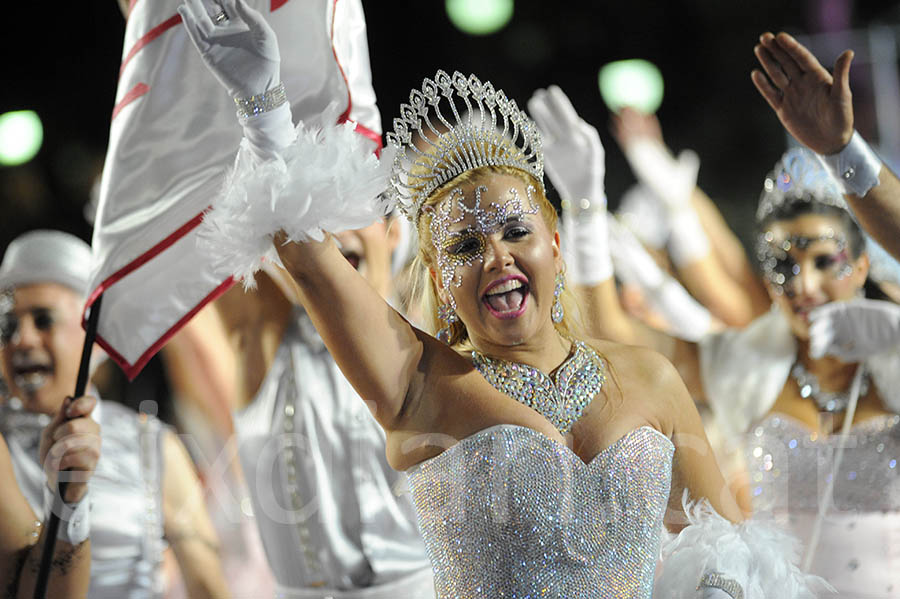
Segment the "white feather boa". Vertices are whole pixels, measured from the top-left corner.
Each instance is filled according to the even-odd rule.
[[[698,596],[697,589],[698,583],[705,572],[713,571],[736,581],[744,590],[744,599],[815,599],[820,591],[830,595],[833,590],[829,584],[819,577],[802,572],[797,565],[799,558],[799,542],[788,534],[778,530],[771,524],[750,519],[740,524],[733,524],[716,513],[705,499],[697,502],[689,502],[685,491],[683,502],[689,525],[678,534],[664,541],[661,551],[661,571],[656,580],[653,599],[691,599]]]
[[[386,148],[380,161],[373,153],[371,141],[356,133],[352,123],[329,126],[305,126],[302,122],[296,126],[296,139],[272,158],[261,162],[254,155],[250,140],[243,139],[222,195],[205,215],[199,230],[199,243],[201,251],[217,256],[216,268],[243,281],[246,288],[255,286],[253,275],[265,260],[280,264],[272,239],[282,229],[291,241],[323,240],[325,233],[362,228],[383,217],[390,208],[377,198],[388,187],[393,148]]]

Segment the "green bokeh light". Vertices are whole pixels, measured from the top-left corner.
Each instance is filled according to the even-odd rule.
[[[640,59],[631,59],[608,63],[600,69],[598,78],[601,96],[610,110],[616,112],[625,106],[631,106],[647,114],[654,114],[662,102],[664,85],[662,76],[658,68],[650,62]]]
[[[32,159],[40,149],[43,139],[43,128],[39,117],[34,111],[24,110],[11,112],[0,115],[0,165],[11,166],[22,164]]]
[[[460,30],[471,35],[488,35],[501,29],[512,19],[514,0],[446,0],[446,11],[451,22]]]

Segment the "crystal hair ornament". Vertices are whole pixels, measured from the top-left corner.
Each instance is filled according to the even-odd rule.
[[[539,205],[534,198],[536,190],[533,185],[526,185],[526,201],[522,199],[517,188],[513,187],[508,190],[508,200],[502,203],[492,202],[482,208],[483,194],[488,191],[488,186],[480,185],[475,188],[472,208],[466,205],[464,191],[460,188],[454,188],[439,206],[426,208],[432,215],[429,227],[433,244],[436,250],[436,260],[442,284],[445,288],[461,286],[461,280],[456,269],[462,266],[469,267],[482,261],[486,245],[485,237],[497,231],[511,220],[538,213]],[[453,228],[470,218],[474,221],[459,230]],[[455,311],[456,303],[452,293],[448,293],[450,305]]]
[[[387,133],[388,144],[397,149],[391,174],[390,200],[413,222],[417,221],[423,204],[434,190],[466,171],[479,167],[503,165],[519,169],[531,175],[543,186],[543,158],[540,133],[532,120],[501,90],[495,90],[490,82],[481,82],[474,74],[467,77],[456,71],[452,77],[440,69],[432,80],[425,78],[421,89],[412,89],[409,104],[400,105],[400,116],[393,121],[393,132]]]
[[[782,207],[799,202],[820,204],[843,210],[852,215],[843,197],[840,185],[822,165],[815,154],[806,148],[794,147],[786,152],[765,179],[756,215],[757,222],[761,223]],[[846,278],[852,271],[848,251],[846,235],[830,230],[824,235],[816,237],[794,236],[784,239],[776,239],[772,231],[765,231],[759,234],[756,241],[756,254],[764,276],[774,287],[777,294],[782,294],[786,285],[800,273],[800,267],[788,253],[793,248],[805,250],[814,242],[833,240],[837,245],[836,253],[842,255],[834,274],[837,279]]]
[[[828,171],[824,169],[814,153],[805,148],[796,147],[788,150],[776,164],[764,181],[764,189],[760,196],[756,217],[758,224],[782,206],[796,202],[819,203],[850,212],[849,208],[844,199],[841,187]]]

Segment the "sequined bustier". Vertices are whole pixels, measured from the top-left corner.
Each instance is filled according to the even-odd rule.
[[[615,597],[650,598],[659,547],[662,520],[669,495],[674,447],[666,437],[648,426],[630,432],[585,464],[575,453],[539,432],[526,427],[504,424],[482,430],[408,471],[410,487],[425,542],[434,570],[438,597],[450,599],[493,597],[611,598]]]
[[[833,500],[824,520],[810,571],[823,577],[836,587],[839,597],[887,598],[900,596],[900,416],[888,415],[857,423],[851,430],[831,496]],[[838,435],[823,439],[792,418],[773,413],[749,430],[745,449],[755,517],[771,518],[791,532],[806,548],[811,537],[821,495],[832,475],[838,439]]]
[[[831,476],[839,434],[822,439],[794,419],[780,415],[772,415],[751,429],[746,447],[746,455],[755,510],[770,511],[817,510],[819,496]],[[833,508],[837,510],[870,511],[900,510],[900,416],[893,415],[871,419],[853,426],[834,485]]]

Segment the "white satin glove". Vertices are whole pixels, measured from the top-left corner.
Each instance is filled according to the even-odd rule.
[[[222,0],[221,5],[204,0],[186,0],[178,9],[188,34],[208,68],[234,99],[245,99],[262,94],[277,87],[280,82],[280,57],[275,33],[260,13],[247,6],[244,0]],[[294,141],[296,136],[289,104],[285,103],[275,109],[252,116],[239,118],[251,154],[258,163],[278,158],[283,150]],[[214,16],[222,11],[229,17],[217,24]]]
[[[247,6],[244,0],[221,0],[214,2],[207,0],[187,0],[177,8],[188,34],[207,67],[233,98],[244,98],[260,94],[276,87],[280,82],[280,56],[276,37],[274,32],[259,12]],[[228,16],[216,23],[215,17],[223,11]]]
[[[810,312],[810,355],[815,358],[830,354],[848,362],[856,362],[887,350],[900,347],[900,306],[890,302],[865,299],[857,299],[844,302],[833,302],[819,307]]]
[[[613,216],[609,214],[608,221],[610,252],[615,270],[622,281],[640,287],[652,307],[665,318],[668,328],[668,332],[677,337],[690,341],[697,341],[711,331],[713,321],[709,311],[701,305],[683,288],[679,282],[662,270],[640,243],[633,233]]]
[[[581,205],[574,207],[565,202],[559,227],[563,256],[566,263],[569,282],[575,285],[594,286],[613,277],[613,264],[610,256],[605,197],[599,204],[588,205],[586,209]]]
[[[641,183],[645,185],[662,201],[670,212],[676,212],[690,207],[691,196],[695,187],[699,166],[699,158],[696,153],[690,150],[682,151],[676,159],[662,143],[655,139],[641,138],[630,143],[624,147],[624,153],[631,168]]]
[[[640,139],[625,146],[625,155],[633,171],[641,183],[650,189],[655,197],[660,200],[668,215],[670,233],[669,246],[670,255],[676,266],[684,266],[705,256],[710,252],[709,241],[691,202],[699,168],[699,157],[691,150],[682,151],[676,159],[660,141],[653,139]]]
[[[612,277],[612,263],[609,255],[606,219],[606,198],[604,186],[605,166],[605,152],[596,129],[580,118],[564,92],[556,85],[544,90],[537,90],[528,102],[528,108],[542,134],[545,168],[549,177],[558,190],[563,201],[562,238],[571,283],[592,286]]]
[[[581,119],[563,91],[558,86],[550,86],[547,90],[538,89],[528,102],[528,109],[542,134],[545,168],[549,177],[559,192],[562,199],[576,206],[583,198],[595,205],[606,198],[604,185],[605,169],[605,152],[596,129]]]

